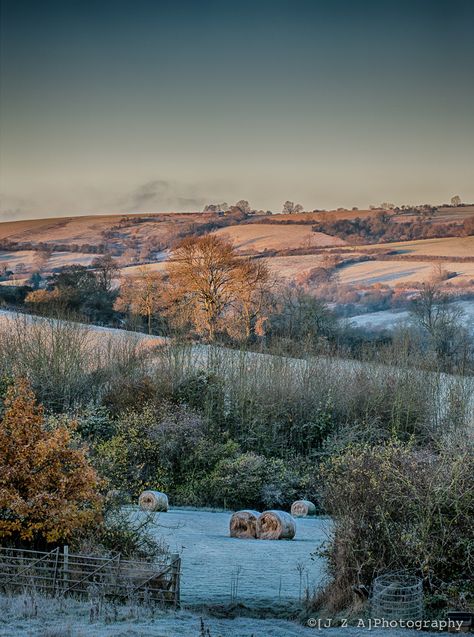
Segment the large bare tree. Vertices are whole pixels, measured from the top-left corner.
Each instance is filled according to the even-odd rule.
[[[249,336],[261,303],[261,294],[269,273],[264,265],[239,257],[231,243],[214,235],[208,235],[200,238],[187,238],[176,248],[168,265],[171,312],[176,316],[187,319],[199,333],[204,333],[209,341],[213,341],[218,331],[231,332],[229,328],[232,322],[243,320],[246,326],[243,331]]]
[[[466,331],[463,326],[462,320],[464,313],[461,307],[455,303],[450,302],[449,296],[441,291],[441,282],[437,280],[433,280],[423,283],[419,290],[417,298],[413,301],[411,311],[411,318],[428,337],[429,343],[439,361],[445,369],[449,369],[462,358],[466,349]]]

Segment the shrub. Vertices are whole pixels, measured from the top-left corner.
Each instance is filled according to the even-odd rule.
[[[141,412],[126,412],[118,416],[115,423],[116,432],[110,440],[100,441],[95,448],[97,463],[104,475],[109,478],[113,486],[129,493],[135,498],[143,489],[156,489],[164,491],[171,495],[180,494],[181,499],[187,493],[192,500],[196,499],[198,484],[204,475],[211,471],[220,457],[235,453],[236,445],[227,439],[225,435],[217,442],[206,435],[206,424],[198,414],[185,406],[165,404],[158,407],[148,404]]]
[[[336,611],[352,605],[354,587],[368,589],[375,575],[388,570],[411,570],[423,577],[427,591],[434,592],[441,588],[443,582],[457,582],[462,588],[466,586],[474,569],[474,492],[473,488],[474,456],[470,448],[447,450],[438,455],[393,442],[378,446],[356,445],[331,458],[322,469],[323,495],[326,509],[334,518],[333,534],[327,551],[332,582],[317,601]]]
[[[101,500],[98,494],[99,478],[88,462],[85,449],[73,447],[70,429],[62,424],[51,430],[46,429],[42,407],[38,405],[26,381],[19,380],[7,390],[4,413],[0,425],[0,537],[15,544],[26,543],[37,547],[68,540],[80,529],[97,522],[101,514]]]
[[[227,420],[227,412],[225,396],[225,385],[224,380],[213,371],[202,370],[191,371],[183,376],[178,382],[169,395],[170,400],[180,405],[184,405],[198,412],[202,418],[206,421],[209,429],[217,433],[222,430],[226,430]]]
[[[296,492],[297,476],[287,469],[284,462],[278,459],[271,459],[249,452],[230,458],[224,458],[219,462],[214,470],[204,482],[203,489],[212,504],[237,508],[270,508],[276,506],[287,506],[295,496]]]
[[[128,410],[141,410],[145,405],[153,400],[156,396],[156,388],[148,376],[130,377],[126,377],[122,378],[117,378],[108,388],[102,399],[102,403],[111,413],[115,415]]]
[[[163,542],[157,539],[159,525],[156,521],[154,514],[144,514],[138,518],[132,515],[127,510],[115,505],[106,505],[102,522],[96,527],[78,535],[72,544],[73,548],[81,553],[102,555],[106,552],[120,553],[123,558],[152,560],[161,556],[167,552],[167,548]]]
[[[115,424],[110,413],[104,406],[91,404],[84,410],[77,415],[77,431],[81,438],[92,442],[95,441],[105,440],[111,438],[115,430]]]

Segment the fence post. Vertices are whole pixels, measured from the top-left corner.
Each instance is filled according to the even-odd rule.
[[[68,587],[68,582],[69,576],[68,578],[69,564],[69,548],[66,544],[63,548],[63,580],[64,592]]]
[[[54,571],[52,589],[52,595],[56,595],[57,591],[56,590],[56,585],[58,570],[59,555],[60,549],[58,546],[55,550],[55,558]]]
[[[174,602],[175,608],[180,608],[180,580],[181,560],[179,554],[175,553],[170,555],[172,565],[172,569],[174,584]]]

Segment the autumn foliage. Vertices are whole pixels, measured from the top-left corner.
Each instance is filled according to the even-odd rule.
[[[89,464],[85,450],[74,446],[69,426],[61,425],[49,430],[46,425],[42,406],[38,405],[27,381],[21,379],[8,389],[5,401],[3,417],[0,423],[0,540],[15,544],[39,547],[70,540],[76,532],[100,520],[101,500],[98,494],[99,479],[95,471]]]
[[[231,243],[214,235],[208,235],[203,237],[186,239],[177,246],[167,268],[169,279],[168,295],[170,304],[168,311],[175,321],[192,324],[197,332],[206,336],[208,341],[213,341],[218,333],[228,333],[237,338],[250,338],[252,334],[262,331],[270,284],[269,270],[263,262],[240,257],[233,247]]]

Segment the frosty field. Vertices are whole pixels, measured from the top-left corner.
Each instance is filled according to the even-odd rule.
[[[319,549],[326,538],[329,522],[327,518],[296,519],[297,529],[295,538],[290,541],[266,541],[230,538],[228,528],[230,512],[213,512],[198,510],[172,509],[167,513],[155,514],[159,526],[157,532],[169,546],[172,552],[179,552],[182,556],[181,598],[184,605],[220,605],[235,602],[256,608],[272,608],[280,606],[296,606],[307,588],[313,590],[324,578],[324,563],[322,559],[311,554]]]
[[[289,616],[298,614],[299,599],[305,588],[317,586],[324,576],[324,564],[321,558],[311,559],[311,553],[317,550],[326,537],[329,520],[324,518],[297,519],[297,535],[292,541],[267,541],[234,539],[228,536],[229,512],[215,512],[191,509],[171,509],[168,513],[156,514],[157,534],[165,539],[171,550],[180,551],[183,560],[181,596],[183,611],[167,611],[129,603],[122,606],[104,605],[97,620],[91,621],[90,613],[95,601],[86,602],[69,598],[65,600],[23,595],[12,597],[0,595],[0,637],[7,637],[136,637],[197,637],[201,634],[201,617],[211,637],[306,637],[321,634],[321,630],[271,616],[271,611],[287,611]],[[352,628],[327,628],[323,632],[331,637],[365,636],[378,637],[411,637],[420,632],[400,629],[391,630]],[[238,616],[229,619],[223,609],[219,617],[211,616],[206,609],[222,607],[231,603]],[[134,506],[131,514],[142,516]],[[436,634],[425,632],[426,637]],[[262,615],[267,618],[252,617]]]

